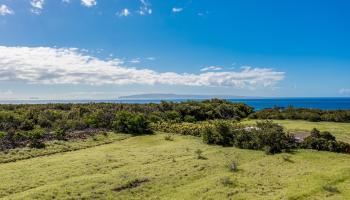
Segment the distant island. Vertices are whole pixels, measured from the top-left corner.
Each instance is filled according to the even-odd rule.
[[[170,99],[210,99],[214,98],[225,99],[242,99],[253,98],[251,97],[240,96],[228,95],[196,95],[178,94],[174,94],[168,93],[170,94],[164,93],[149,93],[147,94],[138,94],[134,95],[122,96],[118,97],[118,100],[140,100],[138,99],[147,100],[160,100],[165,99],[163,100]]]

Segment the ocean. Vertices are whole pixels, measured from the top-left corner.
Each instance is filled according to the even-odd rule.
[[[279,107],[285,107],[292,106],[298,108],[308,108],[326,110],[350,110],[350,98],[256,98],[244,99],[228,99],[228,101],[235,102],[241,102],[253,107],[257,110],[268,108]],[[92,103],[90,102],[99,103],[103,102],[110,103],[137,103],[141,104],[146,103],[160,103],[162,100],[0,100],[0,104],[37,104],[60,103]],[[182,99],[168,99],[164,101],[184,102],[188,100]]]

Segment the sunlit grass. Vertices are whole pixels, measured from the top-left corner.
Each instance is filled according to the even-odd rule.
[[[287,131],[310,131],[314,128],[316,128],[320,130],[321,131],[328,131],[335,135],[336,136],[338,140],[350,143],[350,123],[346,123],[326,122],[311,122],[299,120],[272,120],[275,122],[285,127]],[[245,120],[241,123],[248,124],[254,124],[254,123],[259,120]]]
[[[13,162],[0,165],[0,198],[9,199],[328,199],[350,199],[350,155],[306,150],[299,150],[292,154],[265,155],[264,152],[207,145],[201,142],[200,138],[187,136],[173,136],[173,140],[166,140],[162,134],[132,137],[104,145]],[[229,166],[235,161],[236,170],[232,171]],[[206,159],[198,159],[198,149]]]

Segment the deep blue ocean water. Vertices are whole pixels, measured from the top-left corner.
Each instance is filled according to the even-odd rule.
[[[234,102],[242,102],[246,104],[255,108],[255,110],[260,110],[265,108],[282,107],[286,107],[291,106],[299,108],[309,108],[327,110],[338,110],[336,109],[345,110],[350,110],[350,98],[263,98],[255,99],[249,98],[251,99],[228,99],[229,101]],[[160,103],[162,100],[0,100],[0,104],[36,104],[59,103],[88,103],[93,102],[97,103],[101,102],[116,103]],[[170,99],[165,101],[172,101],[177,102],[188,101],[183,99]]]

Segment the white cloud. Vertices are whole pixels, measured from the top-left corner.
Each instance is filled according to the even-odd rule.
[[[203,68],[199,71],[205,72],[203,71],[218,71],[224,69],[222,67],[216,66],[210,66],[208,67]]]
[[[239,71],[208,72],[196,74],[190,73],[162,72],[162,73],[148,69],[126,68],[120,59],[104,60],[82,53],[79,49],[71,48],[30,47],[12,47],[0,46],[0,81],[9,81],[22,82],[30,84],[76,84],[99,85],[109,84],[116,85],[128,85],[132,84],[149,85],[161,84],[166,85],[205,86],[222,86],[240,88],[249,88],[272,87],[280,81],[284,79],[284,72],[275,71],[269,68],[246,68]]]
[[[172,8],[172,12],[176,13],[184,11],[183,10],[183,8],[179,8],[176,7]]]
[[[126,8],[116,14],[121,17],[126,17],[130,15],[131,14],[129,10]]]
[[[32,7],[31,12],[38,15],[42,13],[41,12],[43,8],[44,4],[44,0],[31,0],[30,3]]]
[[[141,15],[152,14],[153,11],[152,10],[150,7],[150,5],[147,1],[146,3],[146,0],[140,0],[141,5],[138,11],[136,12],[139,13]]]
[[[91,7],[97,5],[97,1],[95,0],[81,0],[82,5],[87,7]]]
[[[70,0],[62,0],[63,3],[70,3]]]
[[[153,61],[157,58],[153,57],[146,57],[145,59],[151,61]]]
[[[13,15],[14,13],[14,11],[12,9],[5,5],[0,5],[0,15],[4,16],[7,15]]]
[[[340,89],[339,92],[340,94],[345,95],[350,94],[350,89],[342,88],[344,89]]]

